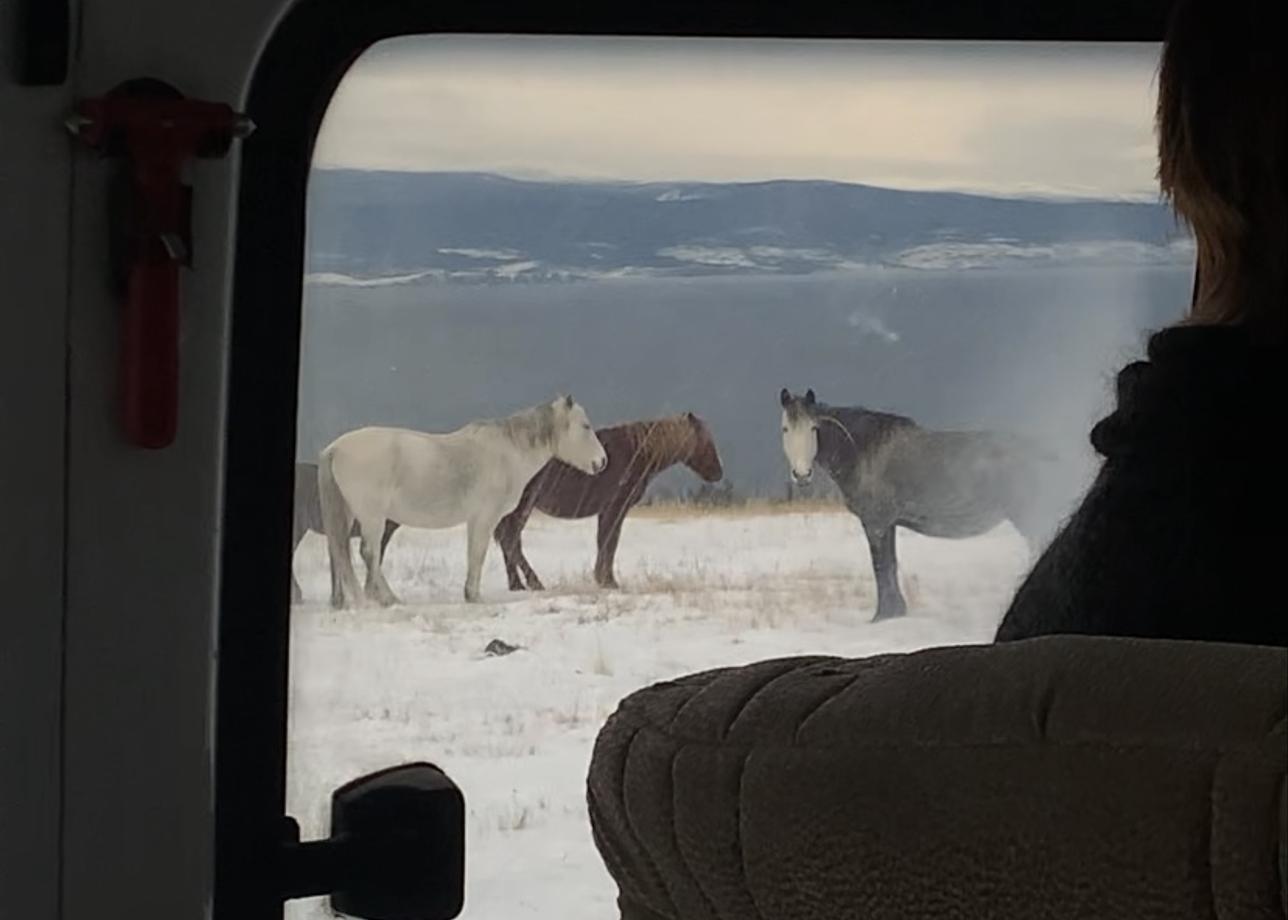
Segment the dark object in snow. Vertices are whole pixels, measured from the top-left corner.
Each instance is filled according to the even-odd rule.
[[[512,645],[500,639],[494,639],[487,644],[484,651],[485,655],[494,657],[508,655],[519,650],[522,646]]]

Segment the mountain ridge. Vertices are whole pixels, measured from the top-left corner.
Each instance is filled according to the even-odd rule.
[[[900,190],[831,180],[788,179],[722,183],[533,180],[488,173],[448,172],[422,173],[331,169],[314,171],[310,188],[308,277],[312,283],[362,283],[395,277],[406,283],[460,282],[467,283],[564,282],[603,278],[779,274],[801,275],[885,266],[957,270],[1037,264],[1173,264],[1190,258],[1190,241],[1166,207],[1156,202],[1070,198],[996,197],[965,192]]]

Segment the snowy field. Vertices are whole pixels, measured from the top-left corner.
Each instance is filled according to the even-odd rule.
[[[627,519],[616,563],[622,591],[602,592],[593,586],[594,521],[562,522],[535,515],[524,534],[527,556],[550,590],[540,594],[509,593],[498,549],[490,549],[483,580],[484,604],[461,603],[465,552],[463,527],[439,532],[401,530],[391,543],[385,572],[405,603],[391,609],[329,610],[326,552],[321,537],[307,536],[294,562],[307,599],[293,613],[291,713],[288,810],[299,819],[305,838],[326,836],[330,790],[357,776],[401,761],[428,760],[445,769],[464,790],[468,809],[466,917],[472,920],[610,920],[617,917],[611,884],[590,841],[583,783],[595,732],[623,696],[648,684],[698,670],[793,654],[861,655],[988,641],[1029,558],[1024,543],[1008,525],[969,541],[944,541],[899,533],[901,575],[911,614],[899,621],[871,624],[876,592],[858,520],[844,512],[667,514],[651,508]],[[323,899],[288,905],[288,918],[329,916]],[[505,657],[487,657],[483,648],[495,638],[522,648]]]

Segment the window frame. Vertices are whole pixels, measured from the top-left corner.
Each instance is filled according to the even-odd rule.
[[[533,35],[1116,42],[1159,42],[1170,0],[1089,0],[1061,3],[1022,3],[1003,0],[877,0],[845,6],[811,2],[787,4],[759,0],[583,6],[570,3],[494,0],[448,5],[402,0],[301,0],[285,15],[261,53],[245,105],[258,130],[242,147],[229,354],[215,700],[215,918],[245,920],[281,917],[278,853],[287,826],[284,822],[289,672],[291,528],[307,197],[314,141],[334,91],[354,60],[377,41],[407,35],[503,33]]]

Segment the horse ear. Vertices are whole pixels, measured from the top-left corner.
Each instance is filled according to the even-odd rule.
[[[808,406],[813,406],[816,402],[816,397],[812,388],[807,390],[805,397],[805,404]]]
[[[574,407],[574,400],[571,394],[566,394],[563,399],[564,407],[570,410]]]
[[[780,403],[783,407],[787,407],[791,401],[791,395],[788,389],[784,387],[780,392]]]
[[[688,411],[685,415],[687,420],[692,424],[697,424],[698,420],[696,416],[692,411]]]

